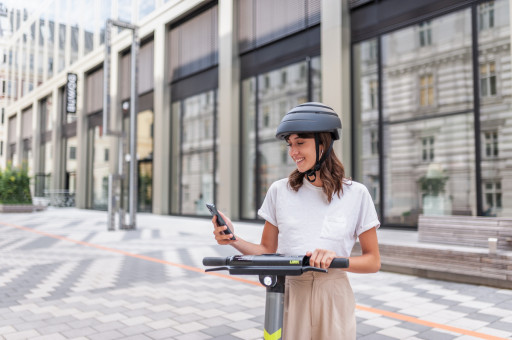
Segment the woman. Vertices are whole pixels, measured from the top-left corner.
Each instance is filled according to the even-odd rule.
[[[345,178],[344,168],[332,149],[333,141],[339,139],[338,131],[341,127],[341,122],[337,114],[331,108],[320,103],[311,102],[297,106],[285,115],[277,130],[276,137],[287,141],[289,154],[298,167],[287,178],[276,181],[272,184],[258,213],[266,221],[264,227],[260,244],[249,243],[236,235],[236,241],[229,240],[232,235],[224,235],[225,226],[219,226],[213,217],[214,235],[219,245],[231,245],[242,253],[253,255],[276,252],[291,255],[310,255],[310,265],[321,268],[327,268],[335,257],[349,257],[349,269],[330,269],[328,273],[307,272],[301,276],[287,277],[285,295],[283,339],[356,339],[355,301],[346,272],[371,273],[380,270],[380,258],[376,230],[380,225],[371,196],[363,185]],[[363,255],[350,258],[351,251],[358,237]],[[222,214],[233,233],[233,226],[230,220]]]

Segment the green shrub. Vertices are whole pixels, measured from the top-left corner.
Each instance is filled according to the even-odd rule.
[[[8,164],[6,169],[2,170],[0,168],[0,204],[32,204],[32,200],[29,186],[30,180],[26,168],[20,168],[14,167],[10,164]]]

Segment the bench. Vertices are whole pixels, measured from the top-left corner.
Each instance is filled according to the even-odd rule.
[[[450,244],[454,245],[484,248],[489,248],[489,239],[497,239],[497,249],[504,250],[512,250],[512,218],[490,217],[460,216],[430,216],[420,215],[418,222],[418,241],[427,243]]]

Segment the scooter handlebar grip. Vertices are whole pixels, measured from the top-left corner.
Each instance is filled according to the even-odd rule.
[[[203,259],[203,265],[206,266],[222,266],[227,265],[228,259],[229,258],[221,257],[206,257],[204,258]]]
[[[330,268],[348,268],[349,266],[349,259],[347,258],[334,258],[329,267]]]

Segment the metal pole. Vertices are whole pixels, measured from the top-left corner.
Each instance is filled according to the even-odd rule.
[[[264,331],[264,339],[270,339],[281,340],[283,331],[284,305],[285,281],[285,276],[278,275],[274,276],[265,276],[264,275],[260,276],[260,283],[266,286],[266,301],[265,308]]]
[[[103,131],[104,135],[110,135],[109,124],[110,97],[110,68],[111,40],[111,36],[112,22],[108,19],[106,23],[105,36],[105,49],[103,67],[103,124]]]
[[[137,193],[138,195],[137,182],[137,153],[136,148],[137,138],[136,134],[137,124],[138,100],[137,85],[138,73],[137,64],[139,44],[138,35],[138,27],[129,23],[108,19],[105,26],[105,52],[103,68],[104,72],[103,93],[103,130],[104,136],[118,136],[118,174],[109,176],[108,209],[108,224],[109,230],[115,229],[113,225],[115,210],[119,210],[119,224],[122,229],[135,229],[136,225]],[[128,225],[124,226],[124,211],[120,207],[120,196],[116,204],[114,204],[114,191],[119,191],[119,183],[123,178],[123,165],[124,161],[123,152],[123,141],[126,136],[122,131],[115,131],[110,128],[110,66],[111,44],[111,31],[114,26],[132,30],[133,35],[132,39],[131,54],[131,90],[130,113],[130,160],[129,183],[129,221]]]
[[[137,172],[137,122],[138,100],[137,86],[138,72],[137,61],[139,45],[138,38],[138,30],[136,27],[133,31],[133,38],[131,48],[131,77],[130,112],[130,163],[129,186],[129,203],[130,217],[129,228],[134,229],[136,225],[137,195],[138,193]]]

